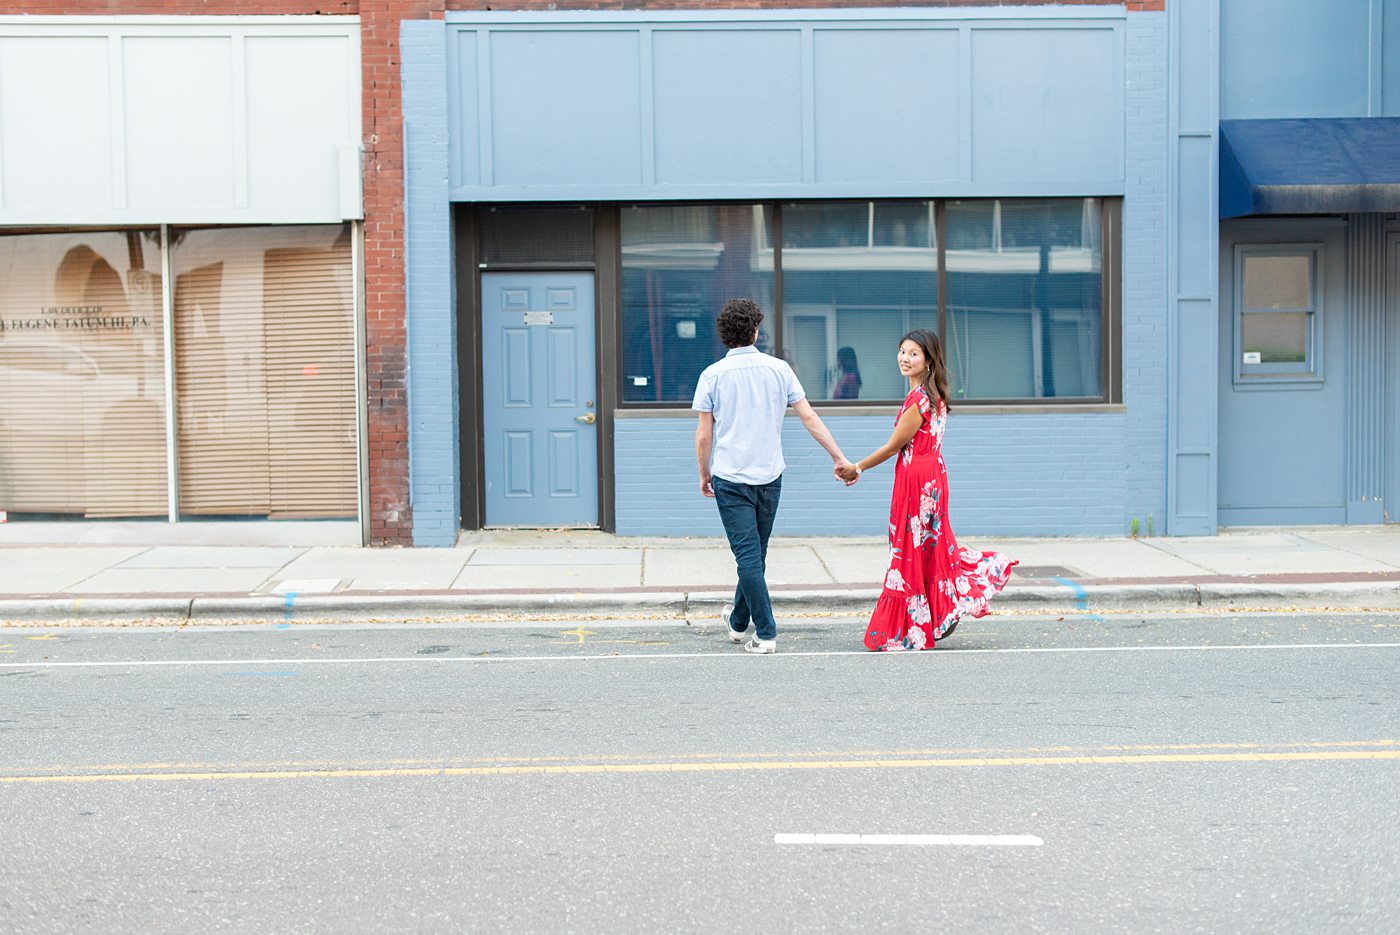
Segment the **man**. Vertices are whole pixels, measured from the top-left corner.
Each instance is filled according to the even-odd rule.
[[[780,438],[786,409],[791,405],[807,430],[839,467],[847,463],[839,447],[810,404],[792,368],[785,362],[761,352],[755,347],[764,313],[750,299],[730,299],[717,318],[718,335],[729,350],[726,356],[701,372],[692,408],[699,412],[696,447],[702,495],[715,499],[736,562],[739,580],[734,600],[722,613],[730,642],[741,643],[751,620],[756,634],[743,647],[749,653],[766,654],[776,652],[776,627],[765,577],[766,552],[778,505],[784,466]]]

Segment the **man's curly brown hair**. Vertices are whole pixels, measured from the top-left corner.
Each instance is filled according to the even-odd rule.
[[[765,315],[756,303],[746,298],[734,298],[725,303],[717,319],[718,332],[722,342],[727,348],[735,348],[753,345],[755,334]]]

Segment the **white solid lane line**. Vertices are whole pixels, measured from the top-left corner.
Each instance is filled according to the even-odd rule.
[[[720,652],[676,653],[594,654],[582,655],[359,657],[355,658],[263,658],[222,659],[6,662],[0,664],[0,669],[116,667],[339,665],[391,664],[481,664],[610,661],[728,658],[759,658],[736,650]],[[893,656],[948,660],[987,654],[1035,654],[1287,650],[1370,649],[1400,649],[1400,642],[1371,643],[1262,644],[1258,645],[1233,644],[1215,645],[1088,647],[1040,647],[948,650],[931,652],[879,653],[862,650],[789,652],[761,657],[770,660],[819,657],[859,657],[888,659]]]
[[[1015,846],[1038,847],[1044,844],[1041,838],[1029,835],[954,835],[848,834],[826,833],[779,833],[774,835],[774,843],[780,845],[844,845],[867,846]]]

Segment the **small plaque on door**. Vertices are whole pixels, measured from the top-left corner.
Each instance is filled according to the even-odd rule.
[[[527,326],[548,326],[554,324],[554,313],[550,311],[527,311],[523,313],[523,323]]]
[[[1242,364],[1249,365],[1260,364],[1262,355],[1260,351],[1245,351],[1242,356]]]

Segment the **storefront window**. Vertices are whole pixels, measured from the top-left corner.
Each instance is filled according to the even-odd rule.
[[[172,230],[177,418],[181,514],[188,517],[353,518],[357,503],[354,311],[350,226],[342,225]]]
[[[947,205],[947,295],[945,340],[955,398],[1010,399],[1101,396],[1103,392],[1102,353],[1103,328],[1101,211],[1098,199],[950,201]]]
[[[168,505],[165,397],[159,238],[154,230],[0,235],[0,508],[11,521],[98,518],[166,518]]]
[[[623,399],[628,402],[663,402],[690,405],[700,371],[725,354],[713,322],[726,299],[744,296],[757,302],[767,315],[757,344],[762,351],[773,351],[773,268],[770,209],[755,205],[666,205],[658,206],[624,206],[621,211],[622,276]]]
[[[942,334],[955,399],[973,400],[1109,400],[1114,392],[1105,373],[1106,344],[1114,333],[1105,290],[1104,218],[1114,216],[1101,198],[790,202],[771,205],[658,205],[621,208],[623,288],[623,401],[688,404],[698,372],[725,352],[713,333],[713,319],[726,298],[745,295],[757,299],[768,314],[759,346],[791,363],[810,399],[835,402],[900,400],[908,387],[893,363],[900,335],[920,326]],[[781,231],[781,243],[771,247],[774,230]]]
[[[796,203],[782,205],[783,345],[809,398],[819,400],[898,399],[908,388],[893,363],[900,337],[914,327],[938,329],[938,261],[933,202]]]
[[[171,520],[170,464],[178,464],[179,518],[353,518],[357,512],[354,292],[350,224],[176,230],[167,232],[173,306],[165,307],[161,235],[155,230],[0,235],[0,509],[9,521],[98,518]],[[164,322],[172,321],[173,373],[168,373]],[[174,444],[167,438],[167,398],[174,399]]]

